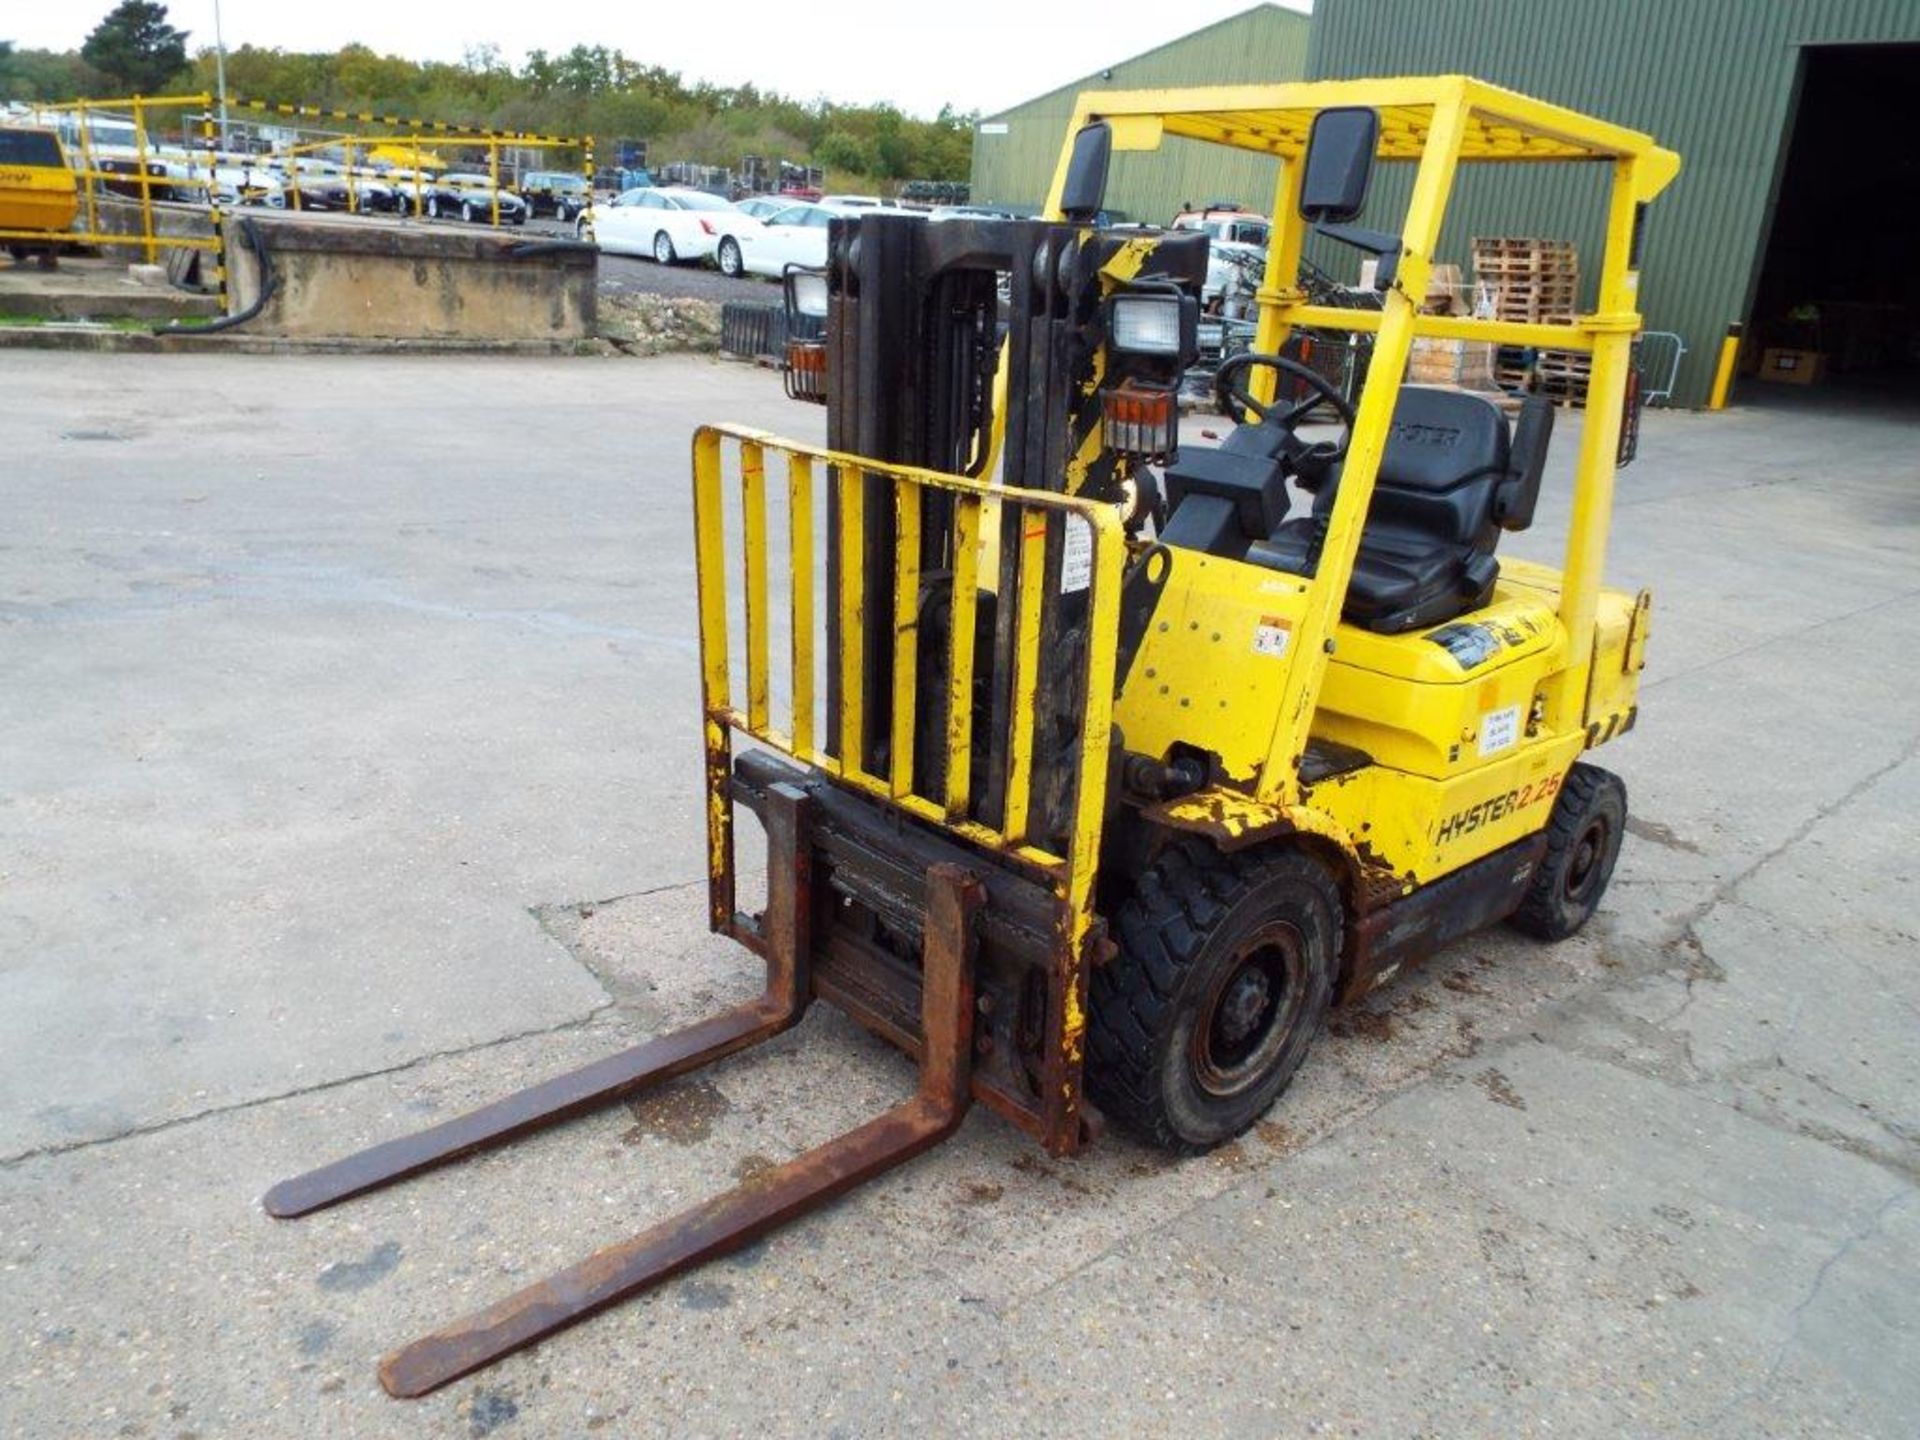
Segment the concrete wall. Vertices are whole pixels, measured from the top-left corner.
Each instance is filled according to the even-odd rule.
[[[576,341],[593,335],[596,321],[597,252],[535,235],[462,226],[432,226],[348,217],[282,216],[250,212],[225,218],[228,241],[230,312],[238,313],[260,294],[260,266],[242,228],[251,222],[263,239],[278,283],[264,310],[247,325],[248,333],[295,338],[422,339],[466,341]]]

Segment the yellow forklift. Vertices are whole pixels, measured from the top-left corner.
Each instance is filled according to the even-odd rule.
[[[1631,443],[1630,372],[1643,215],[1680,163],[1644,135],[1461,76],[1081,95],[1041,220],[871,216],[834,222],[825,271],[788,273],[789,312],[788,393],[827,408],[824,448],[723,424],[700,429],[692,447],[705,721],[710,924],[765,958],[760,998],[465,1115],[280,1184],[264,1200],[271,1215],[297,1216],[685,1073],[791,1027],[817,997],[843,1010],[919,1063],[916,1094],[870,1122],[388,1356],[380,1374],[390,1393],[417,1396],[752,1238],[939,1142],[977,1100],[1064,1156],[1113,1121],[1161,1147],[1200,1150],[1245,1131],[1286,1088],[1328,1012],[1454,938],[1501,920],[1548,941],[1572,934],[1601,902],[1625,829],[1624,787],[1581,756],[1633,727],[1650,600],[1601,587],[1614,473]],[[1180,444],[1177,387],[1194,354],[1207,236],[1098,227],[1112,154],[1155,151],[1171,136],[1278,157],[1273,232],[1254,349],[1221,367],[1215,389],[1236,427],[1216,448]],[[1595,309],[1567,325],[1519,324],[1420,313],[1442,223],[1462,165],[1584,164],[1609,198]],[[1499,556],[1498,539],[1533,520],[1555,412],[1536,397],[1511,418],[1487,395],[1400,383],[1415,336],[1566,350],[1592,357],[1561,568]],[[1320,307],[1297,285],[1308,235],[1374,255],[1380,310]],[[1372,333],[1372,361],[1358,401],[1281,350],[1295,327]],[[1412,167],[1410,198],[1394,229],[1359,226],[1376,162]],[[765,831],[765,900],[751,907],[735,895],[741,811]]]

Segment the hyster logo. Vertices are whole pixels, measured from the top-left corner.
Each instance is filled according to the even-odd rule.
[[[1435,843],[1441,845],[1474,832],[1484,824],[1492,824],[1511,814],[1546,800],[1556,793],[1561,783],[1560,775],[1551,775],[1528,785],[1522,786],[1457,813],[1442,823],[1435,837]]]

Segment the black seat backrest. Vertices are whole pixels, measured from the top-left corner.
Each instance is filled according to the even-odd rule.
[[[1495,522],[1495,495],[1508,478],[1511,455],[1508,422],[1497,406],[1483,396],[1456,391],[1404,385],[1399,393],[1367,521],[1368,538],[1392,543],[1396,538],[1418,536],[1428,544],[1481,548]],[[1328,483],[1316,498],[1314,517],[1323,522],[1331,510],[1338,485]]]

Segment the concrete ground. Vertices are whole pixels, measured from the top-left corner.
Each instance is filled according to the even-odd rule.
[[[700,1079],[298,1223],[267,1220],[256,1201],[272,1181],[709,1011],[753,988],[750,957],[704,935],[687,435],[696,418],[724,417],[817,436],[819,413],[781,401],[776,375],[712,362],[6,355],[0,363],[0,1113],[0,1435],[34,1437],[1096,1434],[1435,1436],[1910,1436],[1920,1430],[1920,989],[1913,913],[1920,778],[1920,477],[1910,416],[1812,409],[1649,415],[1640,462],[1621,476],[1613,578],[1658,591],[1639,731],[1605,754],[1629,783],[1636,819],[1605,910],[1583,936],[1551,948],[1495,932],[1459,945],[1335,1022],[1290,1093],[1245,1142],[1174,1164],[1113,1135],[1077,1162],[1052,1162],[983,1112],[937,1152],[759,1245],[418,1403],[387,1400],[373,1379],[380,1353],[876,1111],[910,1086],[910,1066],[830,1013]],[[1564,423],[1540,524],[1511,548],[1553,554],[1577,427]]]

